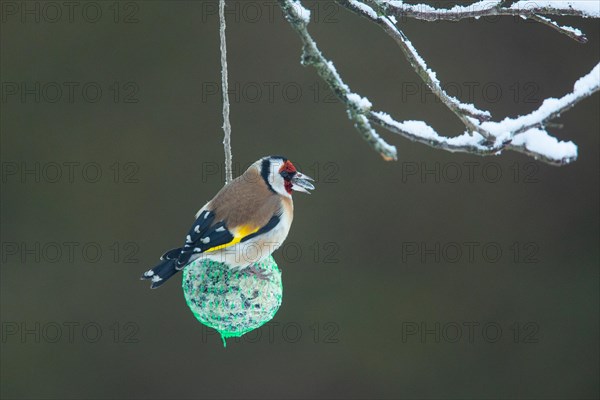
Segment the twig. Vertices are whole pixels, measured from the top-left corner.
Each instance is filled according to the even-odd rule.
[[[429,21],[458,21],[463,19],[496,16],[517,16],[531,19],[544,24],[581,43],[587,43],[587,37],[579,30],[574,28],[562,26],[540,15],[573,16],[588,18],[600,18],[600,7],[592,1],[588,1],[586,5],[581,0],[575,1],[564,0],[554,1],[543,0],[534,2],[530,1],[519,1],[508,7],[504,6],[506,1],[498,0],[494,1],[484,0],[465,6],[455,6],[449,9],[436,8],[425,4],[406,4],[402,1],[396,0],[366,0],[371,4],[386,14],[401,18],[411,18]]]
[[[390,145],[383,140],[372,127],[366,115],[371,103],[361,101],[360,96],[354,95],[338,74],[332,62],[327,60],[322,54],[306,29],[310,15],[310,11],[303,8],[299,2],[294,0],[278,0],[286,18],[300,37],[303,44],[302,65],[313,65],[319,75],[329,86],[332,91],[346,107],[349,118],[354,122],[356,128],[365,140],[386,160],[397,160],[397,151],[395,147]]]
[[[225,157],[225,184],[229,183],[232,179],[232,162],[231,139],[231,126],[229,118],[230,110],[230,106],[228,92],[228,73],[227,68],[226,37],[225,32],[226,28],[225,13],[225,0],[220,0],[219,14],[220,20],[220,41],[222,90],[223,100],[223,121],[224,139],[223,141]]]
[[[503,6],[506,1],[494,0],[483,0],[464,6],[455,6],[449,9],[436,8],[425,4],[407,4],[400,0],[368,0],[380,4],[388,15],[393,15],[399,18],[407,17],[429,21],[458,21],[463,19],[493,16],[528,16],[537,15],[573,16],[585,18],[600,18],[600,11],[597,2],[577,0],[576,1],[562,0],[551,1],[547,0],[535,1],[526,0],[518,1],[507,7]]]
[[[562,26],[548,18],[538,15],[533,15],[529,17],[533,20],[548,26],[569,37],[580,43],[584,44],[588,42],[587,37],[578,29],[566,26]]]
[[[400,122],[396,121],[390,116],[383,112],[371,111],[368,117],[370,121],[379,125],[394,133],[398,134],[412,141],[424,144],[434,148],[454,152],[470,153],[482,156],[497,154],[503,147],[497,147],[492,143],[488,142],[484,137],[477,133],[472,134],[466,133],[460,136],[452,138],[441,136],[431,127],[422,121],[408,121]]]
[[[536,110],[527,115],[512,119],[508,118],[500,122],[485,122],[481,124],[483,128],[491,132],[497,137],[503,134],[502,130],[509,130],[514,136],[527,131],[533,128],[545,128],[552,120],[561,116],[561,114],[573,108],[576,104],[600,90],[600,62],[591,70],[591,72],[578,80],[574,85],[572,92],[558,99],[553,98],[545,99],[541,106]]]
[[[478,127],[467,117],[471,117],[476,119],[480,122],[489,120],[491,115],[488,111],[480,111],[471,104],[463,104],[457,99],[448,95],[442,88],[435,72],[428,68],[425,62],[403,32],[394,25],[387,17],[377,15],[374,10],[359,1],[351,0],[337,0],[341,5],[362,16],[367,18],[376,23],[389,35],[394,39],[401,49],[413,68],[435,95],[453,112],[457,115],[468,129],[473,132],[478,131]],[[480,132],[485,137],[491,136],[486,132]]]

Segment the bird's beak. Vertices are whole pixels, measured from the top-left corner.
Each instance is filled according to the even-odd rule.
[[[291,180],[292,184],[292,190],[293,190],[310,194],[309,190],[315,189],[314,185],[309,181],[314,181],[312,178],[299,172],[297,172]]]

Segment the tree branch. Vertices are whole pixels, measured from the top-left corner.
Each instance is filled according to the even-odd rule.
[[[299,2],[294,0],[278,0],[285,16],[288,21],[299,35],[303,44],[302,65],[313,65],[319,75],[329,86],[332,91],[346,107],[349,119],[353,121],[357,130],[368,143],[387,160],[397,160],[397,151],[395,147],[390,145],[383,140],[371,126],[366,114],[371,105],[368,101],[364,101],[361,97],[351,92],[348,86],[344,83],[334,67],[333,63],[325,58],[308,32],[307,27],[310,17],[310,11],[303,8]]]
[[[476,119],[481,122],[489,120],[491,115],[488,111],[482,111],[477,109],[474,105],[461,103],[458,99],[450,96],[443,90],[435,72],[428,68],[425,62],[403,32],[396,27],[388,17],[378,15],[372,8],[358,1],[352,0],[336,0],[343,6],[360,15],[369,19],[379,25],[390,36],[394,39],[401,49],[413,68],[430,89],[464,124],[471,131],[477,131],[478,127],[467,117],[471,117]],[[488,137],[491,136],[485,132],[481,132],[483,136]]]
[[[484,129],[492,135],[494,142],[489,141],[478,133],[471,136],[467,133],[457,137],[451,138],[441,136],[425,123],[421,121],[411,121],[399,122],[392,119],[389,115],[379,112],[370,112],[369,119],[373,122],[410,140],[429,145],[434,148],[455,152],[465,152],[483,156],[499,154],[504,149],[515,151],[528,155],[552,165],[562,166],[575,161],[577,157],[577,146],[571,142],[562,142],[549,135],[545,128],[549,125],[551,120],[574,107],[579,102],[600,90],[600,62],[591,72],[577,81],[572,92],[559,99],[550,98],[545,100],[539,108],[531,113],[514,119],[508,118],[500,122],[487,121],[481,124]]]
[[[587,37],[578,29],[567,26],[562,26],[548,18],[538,15],[533,15],[528,18],[550,27],[565,35],[578,42],[584,44],[588,42]]]
[[[587,37],[578,29],[560,25],[540,15],[573,16],[585,18],[600,18],[600,7],[597,2],[581,0],[558,0],[518,1],[509,7],[505,7],[506,0],[484,0],[465,6],[455,6],[449,9],[437,8],[424,4],[407,4],[399,0],[366,0],[386,15],[392,15],[399,18],[411,18],[429,21],[458,21],[463,19],[496,16],[517,16],[534,20],[550,27],[567,36],[581,43],[587,43]]]
[[[558,99],[546,99],[539,109],[527,115],[513,119],[507,118],[500,122],[493,122],[488,111],[479,110],[471,104],[462,103],[457,99],[448,95],[443,89],[434,72],[428,68],[425,62],[403,33],[393,23],[391,18],[376,11],[364,2],[356,0],[337,0],[341,5],[381,26],[400,46],[404,54],[417,73],[446,106],[457,115],[467,128],[465,133],[456,137],[443,137],[423,121],[396,121],[386,113],[371,110],[371,104],[369,100],[351,92],[347,85],[342,81],[332,62],[325,59],[307,30],[310,12],[304,9],[297,0],[279,0],[285,17],[299,34],[304,45],[302,63],[314,66],[336,95],[347,107],[348,114],[361,134],[387,159],[395,159],[396,149],[383,141],[372,128],[369,122],[377,124],[410,140],[425,144],[431,147],[453,152],[464,152],[483,156],[500,154],[505,149],[523,153],[553,165],[565,165],[577,159],[577,146],[571,142],[562,142],[548,134],[545,129],[557,117],[600,89],[600,64],[575,84],[573,92]],[[392,148],[394,157],[389,157],[382,150]],[[369,0],[379,4],[387,0]],[[497,1],[497,6],[503,5],[506,1]]]
[[[503,146],[496,147],[493,143],[488,142],[484,137],[477,133],[472,134],[468,133],[453,138],[441,136],[431,127],[422,121],[409,121],[399,122],[394,120],[389,114],[382,112],[371,111],[368,117],[371,121],[385,128],[391,132],[398,134],[412,141],[424,144],[436,149],[447,150],[445,151],[468,153],[484,156],[496,154],[502,150]]]
[[[469,18],[477,18],[491,16],[528,16],[537,15],[573,16],[585,18],[600,18],[600,9],[597,2],[584,0],[524,0],[518,1],[507,7],[502,6],[506,1],[498,0],[482,0],[466,6],[455,6],[449,9],[436,8],[425,4],[407,4],[400,0],[369,0],[372,2],[380,4],[388,15],[393,15],[399,18],[406,17],[429,21],[457,21]]]

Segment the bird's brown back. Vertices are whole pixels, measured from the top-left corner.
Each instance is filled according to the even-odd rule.
[[[226,221],[227,226],[231,229],[239,226],[248,225],[257,228],[264,226],[270,219],[275,214],[280,212],[281,204],[281,196],[270,190],[259,172],[256,168],[249,168],[246,172],[232,181],[221,189],[210,203],[208,209],[215,213],[215,221]]]

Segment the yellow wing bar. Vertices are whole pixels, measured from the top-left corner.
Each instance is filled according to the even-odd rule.
[[[222,249],[234,245],[238,243],[245,237],[258,231],[259,229],[258,227],[254,227],[247,225],[243,225],[235,228],[233,232],[232,231],[233,238],[230,242],[210,248],[204,251],[206,252],[210,252]]]

